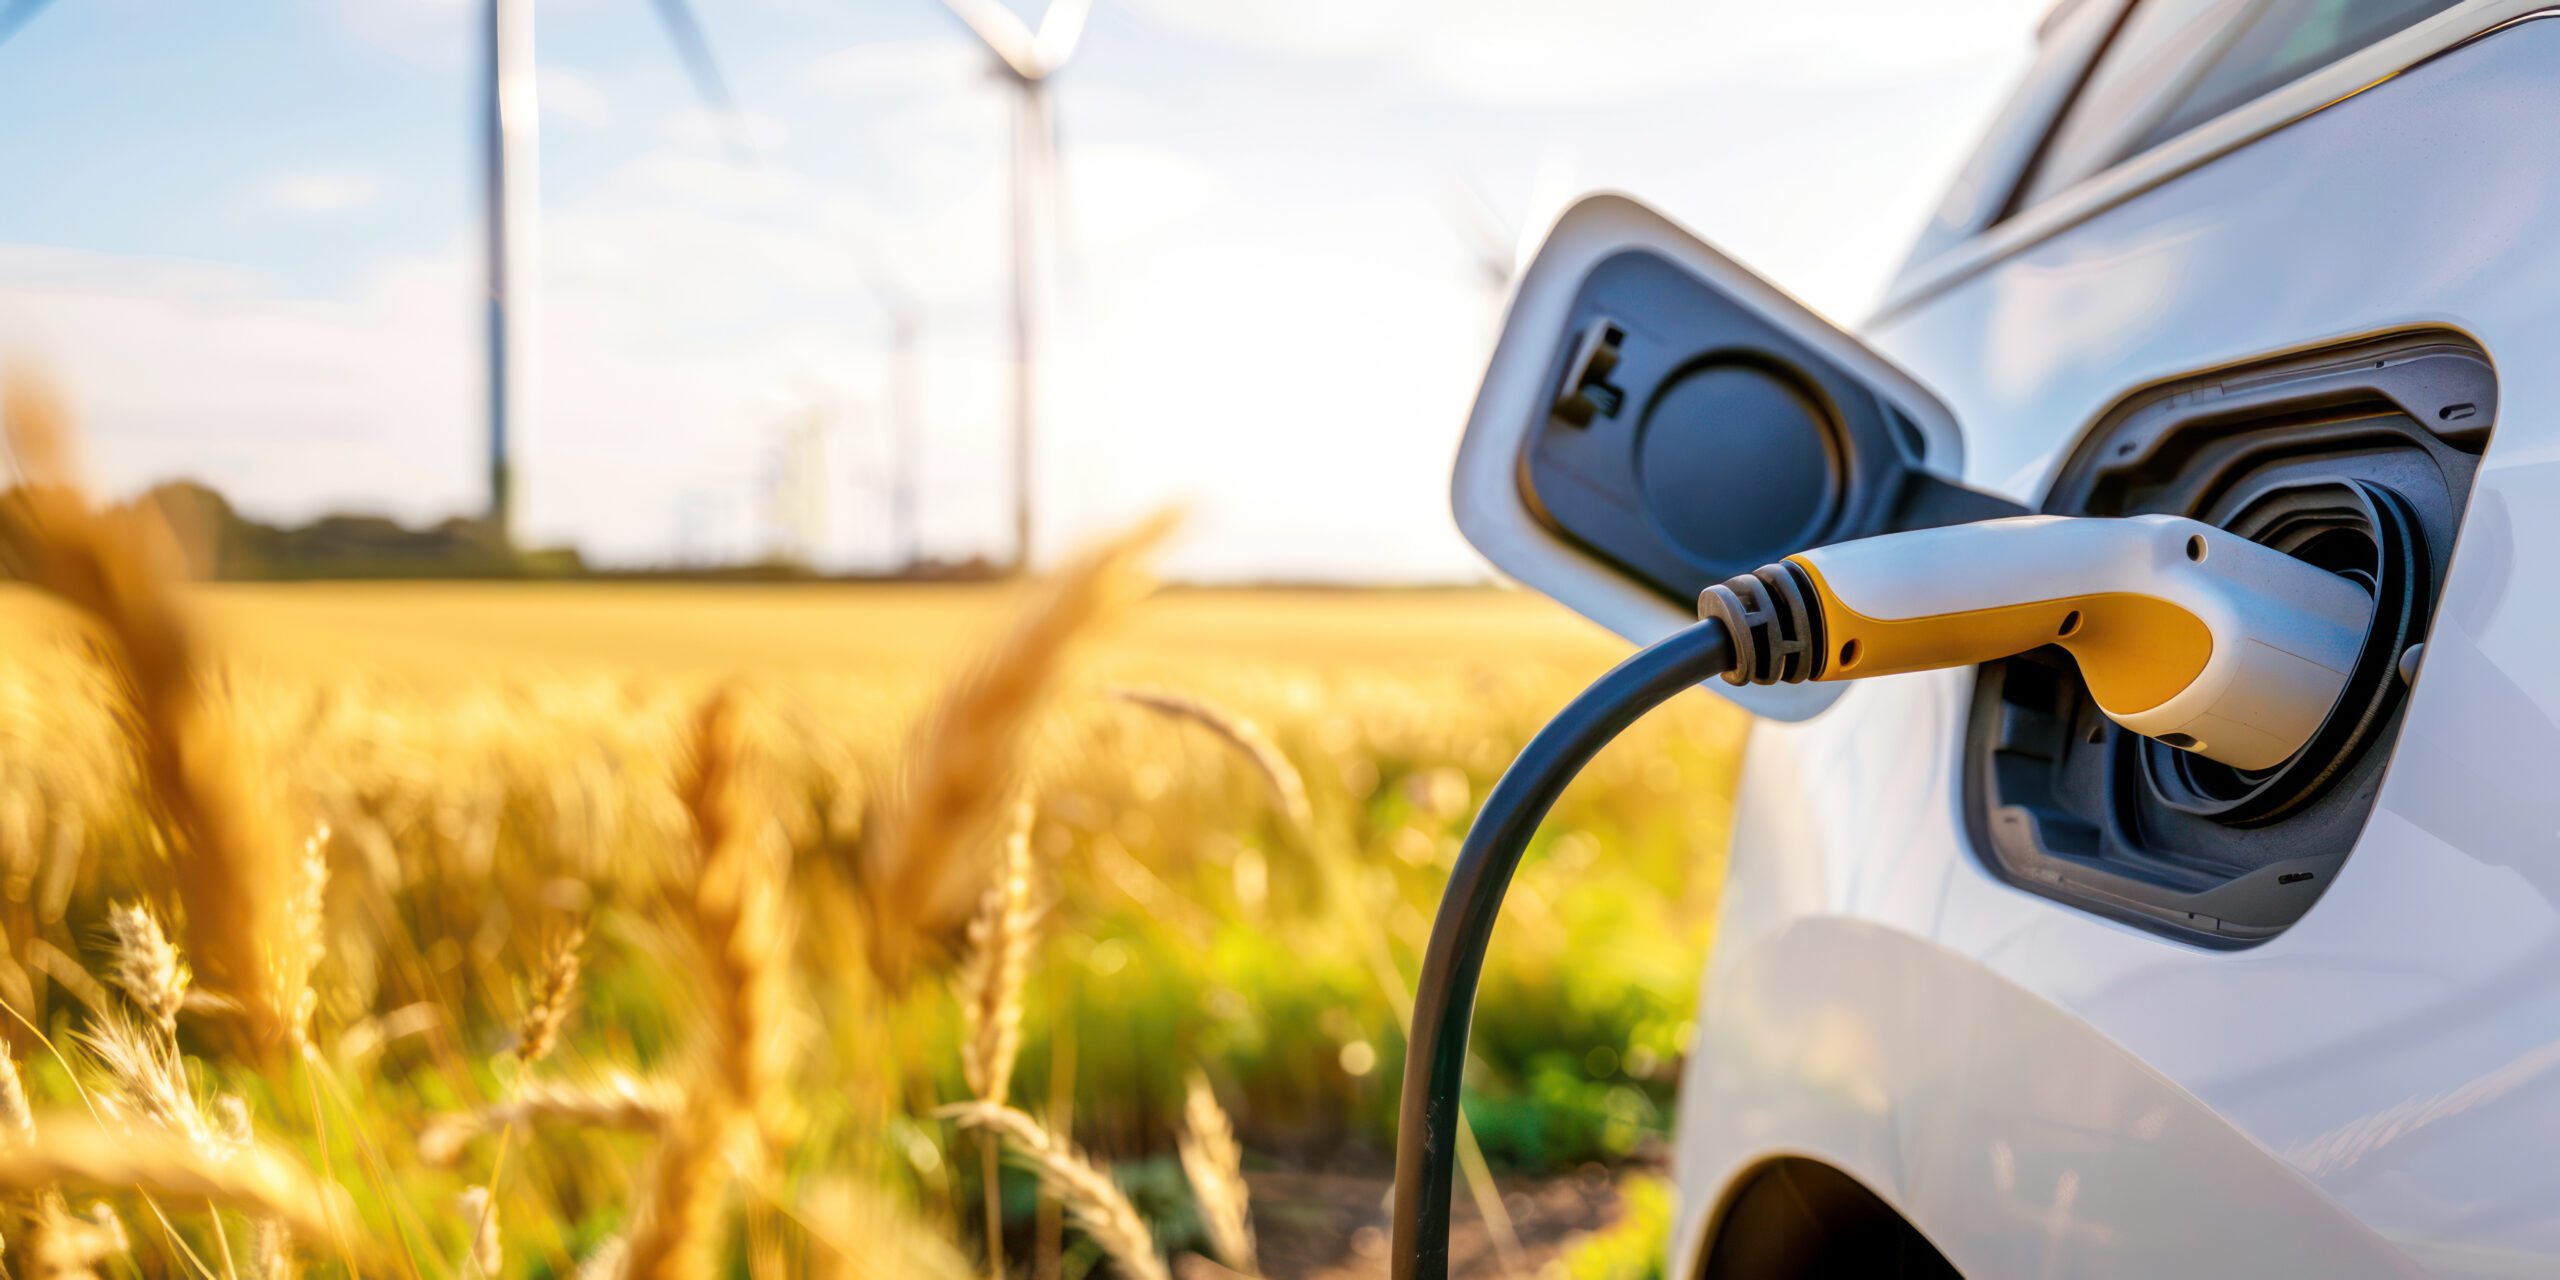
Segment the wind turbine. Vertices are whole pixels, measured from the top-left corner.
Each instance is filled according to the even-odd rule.
[[[50,5],[51,0],[13,0],[7,3],[0,3],[0,42],[5,42]]]
[[[1447,189],[1444,211],[1479,281],[1497,305],[1507,299],[1513,279],[1527,266],[1544,231],[1570,202],[1576,188],[1571,157],[1549,146],[1538,153],[1525,195],[1525,207],[1518,223],[1505,216],[1485,188],[1473,180],[1454,181]]]
[[[984,44],[1016,91],[1011,183],[1013,273],[1012,328],[1015,367],[1013,441],[1014,542],[1009,570],[1017,575],[1029,567],[1033,536],[1033,448],[1039,404],[1039,282],[1041,277],[1039,211],[1043,201],[1054,196],[1057,170],[1055,125],[1047,91],[1048,80],[1066,64],[1081,39],[1093,0],[1052,0],[1035,31],[996,0],[941,0],[942,5]]]
[[[917,360],[922,333],[923,305],[899,281],[874,263],[866,262],[858,268],[860,280],[887,324],[889,342],[885,397],[892,460],[888,490],[893,562],[900,572],[912,573],[920,562],[917,498],[919,484],[920,444]]]
[[[482,14],[482,121],[484,278],[488,384],[487,523],[502,547],[513,543],[516,496],[511,456],[518,432],[532,420],[536,405],[534,336],[538,327],[539,172],[534,0],[487,0]],[[726,143],[733,161],[756,159],[726,81],[687,0],[655,0],[655,6],[697,93],[731,131]]]
[[[488,509],[485,519],[501,547],[512,546],[515,495],[511,462],[515,433],[528,420],[533,406],[532,336],[537,323],[538,125],[532,0],[488,0],[484,13],[483,158],[485,309],[488,385]]]

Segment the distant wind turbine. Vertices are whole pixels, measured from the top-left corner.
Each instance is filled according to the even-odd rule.
[[[1517,223],[1503,214],[1485,188],[1472,180],[1455,182],[1447,189],[1444,211],[1480,281],[1497,302],[1507,298],[1512,280],[1525,268],[1549,225],[1570,202],[1575,189],[1571,158],[1549,146],[1538,154],[1525,195],[1525,208]]]
[[[921,444],[918,417],[918,357],[924,309],[918,299],[876,264],[860,267],[860,279],[887,323],[889,339],[886,392],[888,431],[892,454],[888,501],[893,561],[901,572],[914,570],[921,560],[917,503]]]
[[[538,271],[539,211],[537,74],[534,0],[487,0],[483,12],[483,224],[488,385],[487,422],[488,510],[485,519],[502,544],[513,543],[516,497],[512,458],[517,435],[534,414],[536,365],[532,339],[538,327]],[[656,10],[687,69],[695,93],[725,123],[731,159],[751,162],[756,158],[736,102],[687,0],[655,0]]]
[[[1044,200],[1055,196],[1058,149],[1046,82],[1069,61],[1084,31],[1093,0],[1053,0],[1035,30],[996,0],[940,0],[985,46],[1017,91],[1011,181],[1013,268],[1013,336],[1015,373],[1013,462],[1014,534],[1010,570],[1025,572],[1031,559],[1033,536],[1033,449],[1038,413],[1040,335],[1038,285],[1041,278],[1039,211]]]

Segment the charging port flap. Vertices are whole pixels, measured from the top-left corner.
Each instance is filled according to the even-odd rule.
[[[1638,643],[1687,624],[1703,588],[1807,547],[1906,529],[2023,512],[2016,504],[1954,483],[1961,447],[1952,418],[1932,394],[1861,343],[1654,211],[1623,196],[1591,195],[1564,212],[1519,282],[1461,447],[1452,494],[1460,528],[1499,568]],[[1729,691],[1758,713],[1794,720],[1820,710],[1837,689],[1787,685]]]

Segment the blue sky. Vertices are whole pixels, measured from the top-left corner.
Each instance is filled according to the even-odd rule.
[[[1480,572],[1446,518],[1445,467],[1496,318],[1483,241],[1538,222],[1577,189],[1609,185],[1647,196],[1821,309],[1856,318],[2023,62],[2041,0],[1919,6],[1881,0],[1777,6],[1649,0],[1316,0],[1278,7],[1191,0],[1103,0],[1058,92],[1064,183],[1047,434],[1038,472],[1047,549],[1177,500],[1196,514],[1173,567],[1194,576],[1438,580]],[[1003,546],[1007,102],[981,51],[933,0],[695,0],[764,160],[732,165],[646,0],[540,0],[542,238],[538,413],[519,454],[529,529],[610,563],[757,555],[786,535],[775,513],[796,502],[824,564],[858,566],[884,555],[884,323],[864,280],[890,276],[923,301],[924,541],[943,556]],[[430,520],[480,504],[473,0],[321,0],[213,5],[57,0],[0,50],[0,341],[59,370],[83,408],[93,471],[112,490],[191,475],[274,519],[356,508]]]

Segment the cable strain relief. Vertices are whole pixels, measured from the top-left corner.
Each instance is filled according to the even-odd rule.
[[[1803,682],[1819,677],[1824,666],[1825,650],[1818,599],[1802,570],[1791,562],[1782,561],[1704,589],[1698,598],[1698,617],[1721,619],[1730,635],[1735,661],[1723,678],[1737,686]]]

